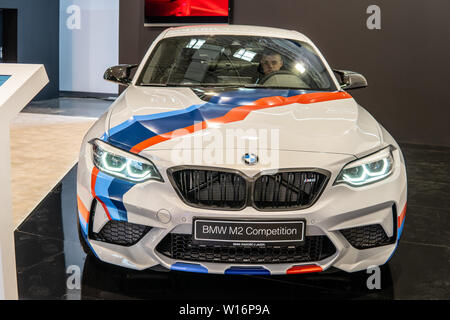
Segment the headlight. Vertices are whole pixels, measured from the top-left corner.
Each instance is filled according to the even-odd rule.
[[[114,147],[100,140],[94,140],[92,144],[93,146],[93,158],[95,166],[101,171],[105,172],[113,176],[135,182],[141,182],[152,179],[156,180],[163,181],[162,177],[153,163],[149,160]]]
[[[350,163],[345,166],[337,177],[335,184],[344,183],[354,186],[360,186],[365,185],[385,179],[392,173],[394,165],[394,161],[391,153],[390,146],[378,152],[363,158]]]

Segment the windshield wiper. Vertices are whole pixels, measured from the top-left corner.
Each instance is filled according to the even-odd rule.
[[[190,84],[182,83],[148,83],[139,85],[143,86],[147,86],[168,87],[182,87],[197,88],[206,87],[223,88],[221,87],[227,88],[231,87],[253,89],[269,89],[290,90],[294,90],[317,91],[328,91],[331,89],[307,88],[298,87],[278,86],[268,86],[257,84],[229,84],[207,83]]]
[[[189,84],[172,83],[168,83],[167,86],[176,87],[238,87],[243,86],[240,84],[227,84],[211,83],[207,83]]]
[[[167,87],[167,85],[163,83],[164,84],[158,83],[142,83],[138,85],[141,86],[154,86],[163,87]]]
[[[321,90],[319,89],[306,88],[298,87],[278,86],[269,86],[254,84],[248,84],[244,85],[245,88],[258,89],[268,89],[293,90],[305,90],[312,91]]]
[[[176,83],[146,83],[144,84],[139,84],[142,86],[148,86],[169,87],[219,87],[241,87],[244,85],[240,84],[227,84],[207,83],[190,84]]]

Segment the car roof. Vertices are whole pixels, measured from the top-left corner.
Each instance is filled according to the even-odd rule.
[[[189,36],[196,35],[238,35],[261,36],[281,38],[286,38],[311,43],[311,41],[303,34],[294,30],[288,30],[279,28],[245,25],[195,25],[189,26],[175,27],[167,29],[163,37]]]

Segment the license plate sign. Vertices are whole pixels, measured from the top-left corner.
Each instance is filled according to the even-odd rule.
[[[209,242],[250,243],[268,243],[272,244],[281,243],[300,243],[304,241],[305,227],[305,220],[285,221],[234,221],[199,219],[195,219],[193,229],[194,241],[199,242]]]

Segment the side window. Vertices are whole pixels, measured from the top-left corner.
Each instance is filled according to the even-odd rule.
[[[161,55],[163,51],[164,43],[160,43],[154,50],[154,52],[149,59],[149,63],[146,67],[145,72],[142,78],[141,82],[144,83],[149,83],[154,82],[154,80],[158,79],[158,75],[162,73],[161,67],[159,64],[161,59]]]

